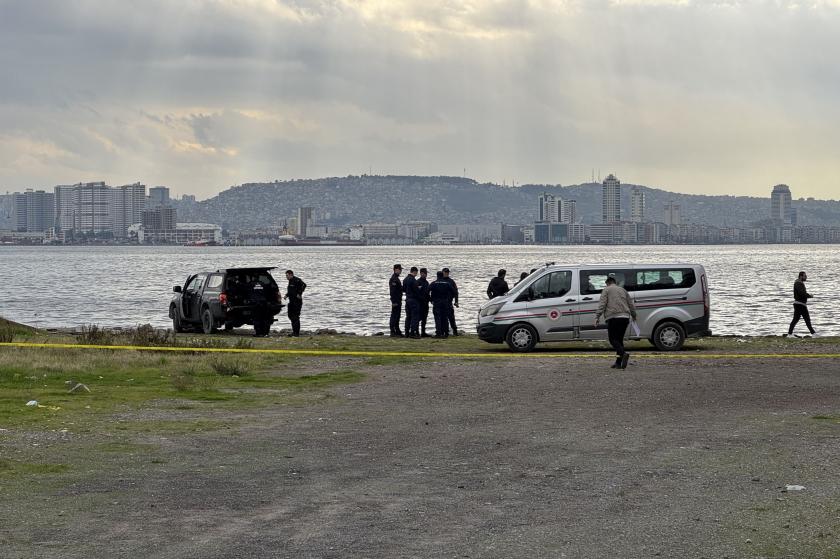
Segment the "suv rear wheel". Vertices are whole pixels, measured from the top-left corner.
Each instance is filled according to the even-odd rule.
[[[683,328],[678,322],[668,321],[660,324],[655,328],[652,336],[651,341],[656,348],[661,351],[676,351],[682,348],[685,340],[685,332]]]
[[[210,334],[216,331],[215,321],[213,317],[212,313],[209,308],[205,308],[202,314],[201,320],[202,324],[202,330],[204,334]]]
[[[507,346],[514,352],[529,352],[534,348],[537,342],[537,334],[534,328],[526,323],[513,325],[508,331],[506,337]]]

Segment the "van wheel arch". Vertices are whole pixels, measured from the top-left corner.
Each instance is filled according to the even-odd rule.
[[[673,318],[665,318],[656,323],[651,334],[650,343],[656,347],[659,351],[679,351],[683,347],[686,337],[685,328],[683,324],[680,320]]]

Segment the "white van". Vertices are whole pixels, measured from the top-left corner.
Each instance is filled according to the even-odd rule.
[[[574,340],[607,340],[607,328],[604,322],[597,326],[594,322],[601,292],[608,276],[613,275],[617,283],[628,291],[636,304],[638,333],[631,327],[626,331],[629,339],[647,339],[660,351],[679,351],[687,337],[711,336],[709,328],[710,302],[706,272],[703,266],[694,264],[594,265],[557,265],[550,263],[529,275],[506,294],[483,304],[479,311],[477,329],[479,338],[490,343],[506,342],[513,352],[528,352],[539,342]]]

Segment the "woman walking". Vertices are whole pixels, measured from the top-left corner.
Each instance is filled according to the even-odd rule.
[[[624,336],[631,319],[636,320],[636,308],[631,298],[625,289],[616,284],[615,278],[611,275],[606,280],[606,284],[601,293],[599,304],[595,319],[595,325],[599,325],[602,315],[606,321],[610,345],[615,349],[617,357],[611,368],[625,369],[629,360],[630,354],[626,352],[623,343]]]

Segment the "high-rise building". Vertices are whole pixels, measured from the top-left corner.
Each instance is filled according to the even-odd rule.
[[[297,236],[301,237],[305,237],[309,225],[313,224],[312,216],[313,214],[313,207],[300,207],[298,211],[297,222]]]
[[[602,183],[602,223],[607,224],[621,221],[621,194],[620,181],[613,174],[609,174]]]
[[[153,209],[142,210],[141,223],[145,231],[149,231],[172,230],[176,229],[177,223],[177,216],[176,209],[168,206],[159,206]]]
[[[65,231],[69,231],[74,228],[75,212],[75,204],[74,200],[76,185],[58,185],[54,187],[55,203],[55,226],[58,230]]]
[[[53,227],[55,220],[55,197],[53,193],[48,193],[42,190],[34,191],[30,189],[22,193],[14,193],[14,213],[15,229],[20,232],[42,232]]]
[[[559,222],[569,224],[576,223],[577,219],[576,210],[576,200],[561,200],[559,202]]]
[[[153,209],[159,206],[166,206],[170,205],[170,191],[168,187],[162,186],[157,186],[149,188],[148,199],[148,208]]]
[[[132,225],[141,223],[141,217],[146,201],[146,186],[139,183],[115,187],[112,194],[112,210],[113,230],[115,238],[125,238],[128,233],[128,228]]]
[[[770,217],[776,224],[791,224],[791,193],[788,185],[782,184],[774,185],[771,195],[771,208]]]
[[[669,202],[664,205],[664,216],[663,220],[666,225],[671,226],[681,226],[681,213],[680,205],[672,201]]]
[[[113,219],[112,215],[113,197],[113,190],[103,182],[82,183],[75,185],[73,198],[74,208],[74,222],[73,229],[78,232],[91,234],[113,232]]]
[[[631,191],[630,203],[631,209],[631,222],[640,223],[645,222],[645,194],[642,188],[638,186],[632,186]]]

